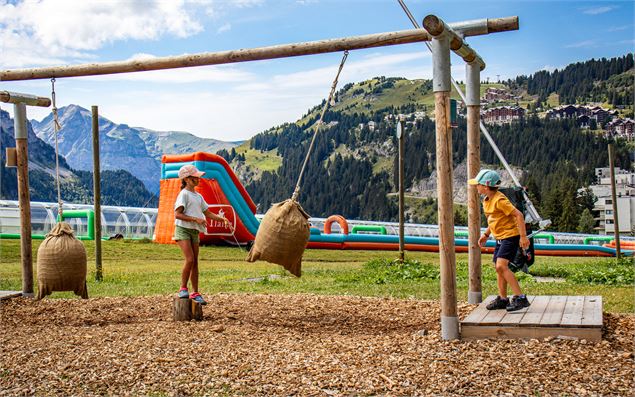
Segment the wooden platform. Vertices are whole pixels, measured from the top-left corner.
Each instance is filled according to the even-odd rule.
[[[0,291],[0,300],[9,299],[15,297],[23,296],[21,291]]]
[[[461,338],[466,340],[475,339],[497,338],[510,339],[523,339],[553,337],[568,337],[591,340],[601,340],[603,321],[601,296],[528,296],[531,307],[514,312],[508,312],[504,310],[487,310],[485,306],[496,297],[488,296],[480,305],[461,322]]]

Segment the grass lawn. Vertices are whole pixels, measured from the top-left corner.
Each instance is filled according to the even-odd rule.
[[[301,293],[431,299],[439,299],[439,259],[436,253],[408,252],[406,265],[391,264],[398,252],[371,251],[306,250],[304,257],[302,278],[290,277],[281,267],[264,262],[250,263],[245,262],[246,252],[237,248],[221,247],[200,247],[200,287],[205,295],[219,292],[288,294]],[[103,282],[95,282],[94,242],[85,241],[88,257],[88,287],[90,296],[142,296],[175,293],[179,283],[182,258],[179,249],[173,245],[163,245],[146,242],[103,241]],[[538,257],[532,271],[534,275],[564,278],[564,282],[537,282],[533,276],[518,273],[525,292],[532,295],[603,295],[604,309],[610,312],[634,312],[633,262],[629,258],[618,264],[610,258]],[[0,290],[21,290],[20,248],[18,240],[0,240]],[[457,292],[459,301],[466,301],[468,283],[467,254],[457,254]],[[496,294],[496,274],[490,264],[492,255],[483,255],[483,295]],[[73,293],[55,292],[52,297],[71,298]],[[40,241],[33,241],[33,256],[35,260]]]

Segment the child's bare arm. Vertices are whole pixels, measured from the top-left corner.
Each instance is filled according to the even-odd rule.
[[[478,244],[479,242],[479,246],[483,247],[485,244],[491,233],[489,226],[488,226],[486,230],[480,238]]]
[[[520,246],[524,249],[530,248],[529,247],[530,243],[528,237],[527,239],[526,227],[524,217],[522,213],[518,210],[516,209],[514,213],[518,227],[519,232],[520,236]]]
[[[206,223],[205,219],[192,217],[184,214],[183,212],[185,207],[181,206],[175,210],[175,218],[184,221],[188,222],[192,222],[200,224],[206,224]]]

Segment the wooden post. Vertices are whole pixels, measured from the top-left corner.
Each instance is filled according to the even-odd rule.
[[[435,99],[436,162],[438,207],[439,244],[441,295],[441,335],[444,340],[459,339],[456,292],[456,271],[454,229],[452,181],[452,131],[450,123],[450,51],[449,40],[446,35],[432,40],[433,66],[433,88]]]
[[[14,124],[17,158],[18,195],[20,212],[21,233],[21,253],[22,275],[22,292],[23,296],[30,297],[34,297],[33,276],[32,245],[31,234],[32,230],[31,225],[31,215],[29,186],[28,165],[28,138],[26,110],[26,104],[17,102],[14,106]]]
[[[621,256],[621,252],[619,230],[619,222],[617,201],[616,186],[614,166],[614,151],[613,144],[609,142],[608,147],[609,163],[611,183],[612,207],[613,211],[614,227],[614,237],[616,245],[616,258],[619,260]]]
[[[467,167],[468,179],[475,178],[479,171],[480,165],[480,66],[471,63],[466,65],[466,76],[467,94],[466,98],[467,112]],[[469,270],[468,303],[477,304],[482,301],[482,276],[481,250],[478,244],[481,232],[480,224],[481,218],[479,196],[475,185],[468,185],[467,189],[468,207],[468,266]]]
[[[203,317],[202,305],[198,303],[191,299],[186,299],[175,297],[173,299],[173,317],[174,321],[188,321],[193,320],[202,321]]]
[[[450,91],[446,92],[435,92],[436,154],[438,207],[439,243],[441,291],[441,316],[447,318],[457,318],[455,259],[455,251],[452,184],[452,141],[449,114]],[[449,329],[449,336],[443,339],[456,339],[458,335],[458,328],[455,336]]]
[[[398,160],[399,194],[399,260],[403,263],[405,259],[405,244],[404,225],[405,221],[404,212],[404,208],[405,204],[404,199],[404,160],[405,152],[404,125],[403,120],[399,120],[397,124],[397,134],[399,149]]]
[[[100,191],[100,164],[99,141],[99,133],[98,110],[98,106],[92,106],[92,121],[93,165],[94,208],[95,214],[94,228],[95,244],[95,251],[96,273],[95,277],[96,281],[102,281],[103,277],[102,268],[101,233],[101,214]]]

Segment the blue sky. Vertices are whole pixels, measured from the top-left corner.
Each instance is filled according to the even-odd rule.
[[[31,1],[0,0],[0,70],[123,60],[229,50],[410,29],[411,25],[396,0],[233,0],[159,1],[107,0],[83,1],[51,0]],[[58,108],[72,103],[88,108],[98,104],[101,114],[115,122],[154,129],[187,131],[199,136],[229,141],[246,139],[272,126],[295,120],[327,95],[342,54],[323,54],[310,56],[227,65],[106,76],[57,79],[56,86]],[[474,19],[519,16],[521,30],[469,38],[468,42],[485,60],[487,67],[482,76],[492,81],[559,67],[592,58],[622,56],[635,48],[633,1],[437,1],[405,0],[418,22],[427,14],[435,14],[449,23]],[[421,43],[352,51],[340,79],[340,85],[382,75],[414,78],[431,78],[431,58],[425,45]],[[50,97],[50,82],[46,80],[0,83],[0,89]],[[464,67],[459,58],[453,57],[453,77],[458,80],[464,80]],[[42,119],[51,110],[29,108],[29,118]]]

